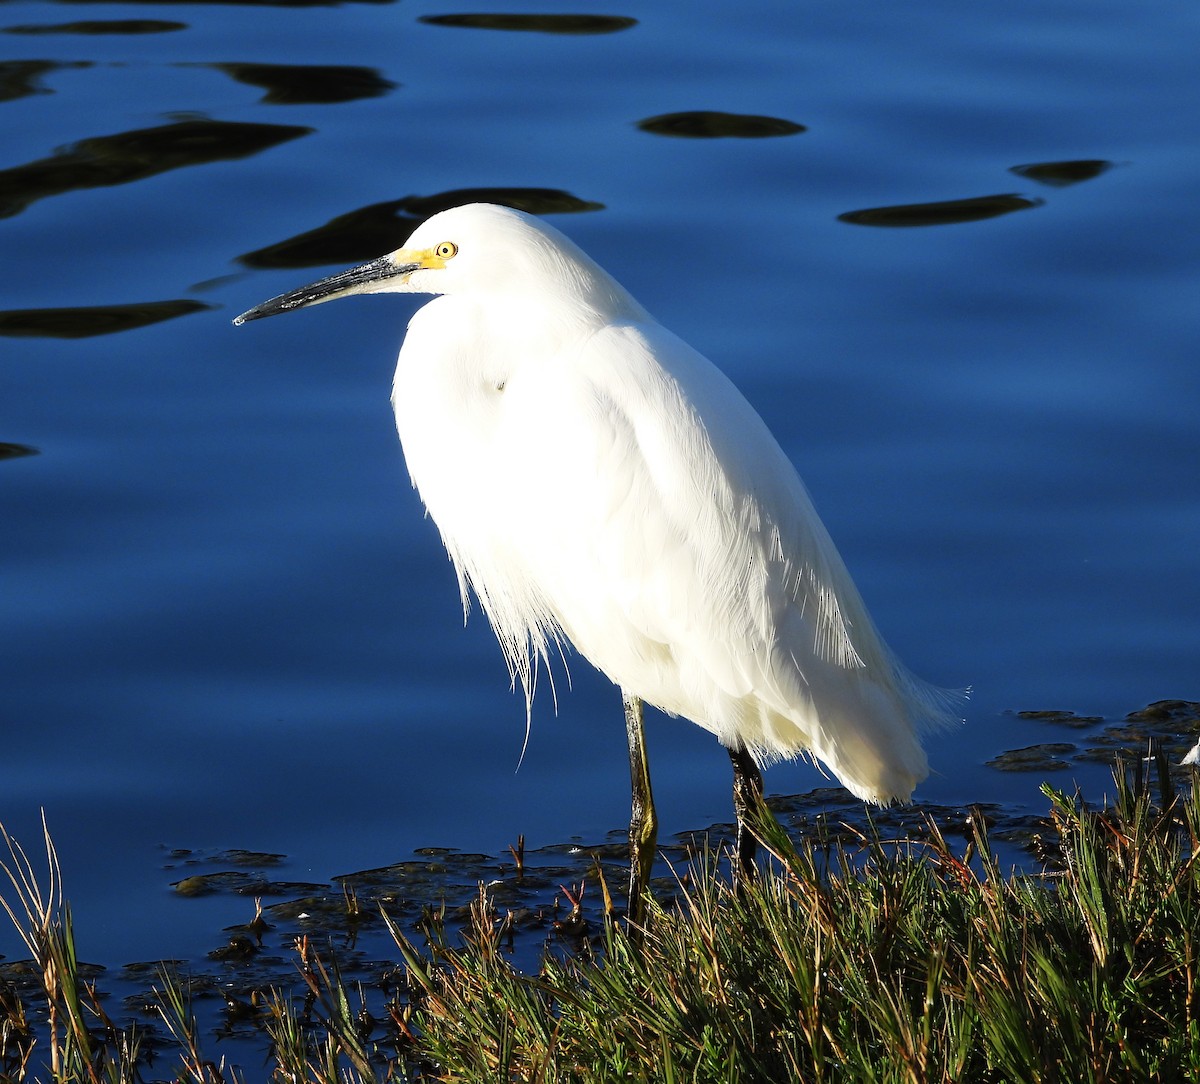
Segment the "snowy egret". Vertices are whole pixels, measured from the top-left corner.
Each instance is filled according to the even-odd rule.
[[[620,687],[624,703],[632,781],[630,917],[638,922],[658,831],[643,729],[642,701],[706,727],[726,748],[733,764],[738,856],[743,872],[752,871],[756,842],[745,821],[763,791],[760,764],[805,753],[819,760],[858,798],[876,803],[905,802],[929,771],[919,734],[953,718],[952,697],[910,675],[884,644],[797,473],[756,412],[717,367],[656,322],[619,284],[562,234],[522,212],[478,203],[435,214],[416,229],[403,249],[260,304],[235,319],[235,324],[354,294],[388,292],[437,294],[413,315],[399,356],[392,395],[398,431],[413,484],[437,525],[457,575],[465,614],[473,591],[496,633],[513,678],[531,703],[537,669],[567,642]]]

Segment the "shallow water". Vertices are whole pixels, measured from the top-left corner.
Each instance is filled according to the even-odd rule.
[[[430,844],[498,855],[523,832],[531,844],[601,839],[627,817],[628,785],[617,693],[577,659],[554,707],[540,696],[523,764],[524,710],[479,614],[463,630],[451,568],[408,483],[387,404],[392,358],[417,299],[362,298],[235,330],[229,319],[263,298],[399,244],[414,222],[467,189],[545,211],[670,327],[715,359],[745,391],[794,458],[887,638],[913,669],[941,685],[974,687],[965,727],[930,744],[934,773],[917,797],[947,807],[982,801],[1043,810],[1036,774],[1000,774],[986,763],[1009,747],[1073,739],[1013,712],[1054,707],[1115,718],[1165,696],[1198,699],[1200,473],[1197,452],[1197,232],[1196,9],[1178,1],[1140,10],[1111,2],[803,8],[757,2],[706,14],[682,3],[628,4],[595,20],[534,4],[517,20],[480,17],[481,4],[13,3],[0,8],[0,228],[6,273],[0,325],[0,438],[15,453],[0,460],[0,820],[30,845],[43,807],[60,849],[85,956],[111,963],[200,952],[232,920],[228,900],[170,895],[172,848],[246,848],[289,855],[282,877],[317,880],[397,861]],[[727,760],[699,728],[656,718],[650,734],[657,800],[668,834],[729,818]],[[813,767],[791,764],[770,771],[768,789],[790,795],[827,783]],[[1072,760],[1049,777],[1102,792],[1107,770]]]

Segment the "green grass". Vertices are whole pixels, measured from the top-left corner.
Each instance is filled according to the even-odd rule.
[[[1200,1079],[1200,1028],[1197,983],[1200,882],[1194,857],[1198,823],[1194,799],[1162,810],[1121,783],[1115,808],[1093,814],[1077,800],[1049,791],[1061,870],[1045,877],[1002,876],[981,828],[972,840],[973,861],[954,854],[934,825],[923,842],[892,848],[868,839],[864,861],[840,851],[829,870],[770,823],[761,827],[778,865],[741,895],[710,875],[698,877],[677,910],[654,910],[640,953],[616,927],[609,928],[601,960],[547,959],[539,975],[519,975],[498,952],[434,947],[431,967],[411,948],[405,953],[425,995],[419,1018],[425,1051],[452,1080],[659,1080],[1074,1081]]]
[[[980,822],[957,852],[931,822],[920,840],[888,842],[869,834],[856,849],[799,847],[769,818],[758,826],[771,858],[758,881],[737,892],[716,874],[716,860],[703,861],[683,877],[671,906],[652,905],[640,944],[615,920],[577,951],[547,953],[537,971],[516,969],[506,949],[505,921],[481,886],[464,939],[454,942],[434,923],[420,939],[391,925],[407,973],[403,994],[389,1001],[386,1045],[359,1026],[361,997],[347,990],[333,960],[298,942],[304,1014],[286,990],[269,995],[262,1013],[271,1051],[255,1080],[640,1081],[1192,1081],[1200,1079],[1200,870],[1196,858],[1200,819],[1195,795],[1172,799],[1163,764],[1157,802],[1146,779],[1118,773],[1115,799],[1102,811],[1050,788],[1044,874],[1008,874],[1000,868]],[[0,1079],[140,1080],[136,1038],[95,1037],[99,1002],[74,967],[69,910],[61,900],[51,846],[51,890],[44,895],[19,849],[6,867],[14,886],[8,908],[43,974],[47,1010],[14,1002],[0,990]],[[215,1083],[233,1073],[206,1060],[181,988],[165,975],[159,1005],[179,1049],[173,1078]],[[35,1010],[46,1021],[39,1047],[28,1050]]]

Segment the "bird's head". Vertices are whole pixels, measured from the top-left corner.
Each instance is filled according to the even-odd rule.
[[[488,204],[474,204],[453,208],[430,217],[415,230],[404,247],[382,257],[270,299],[235,318],[237,324],[355,294],[391,292],[468,295],[493,299],[538,297],[552,303],[566,304],[610,318],[621,315],[637,318],[642,311],[623,288],[562,234],[524,212]]]

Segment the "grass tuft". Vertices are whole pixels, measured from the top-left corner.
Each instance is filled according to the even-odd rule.
[[[0,894],[0,904],[29,950],[45,996],[47,1048],[51,1076],[57,1082],[86,1082],[90,1084],[125,1084],[136,1079],[139,1041],[136,1029],[121,1031],[107,1018],[94,987],[85,980],[79,967],[70,907],[63,897],[61,871],[54,845],[43,819],[46,871],[42,878],[20,845],[0,827],[0,835],[7,845],[8,861],[0,860],[0,868],[10,884],[12,894]],[[23,1006],[10,995],[5,997],[6,1018],[0,1025],[0,1066],[15,1064],[21,1080],[32,1063],[38,1042],[36,1030],[29,1026]]]
[[[645,939],[635,946],[617,924],[608,923],[599,956],[546,957],[538,974],[521,974],[494,951],[480,951],[490,917],[479,907],[472,943],[463,948],[401,946],[424,995],[415,1022],[423,1049],[447,1080],[662,1081],[858,1080],[886,1082],[1200,1080],[1200,1027],[1197,1020],[1198,815],[1195,798],[1151,800],[1148,779],[1118,774],[1115,804],[1097,812],[1080,799],[1046,787],[1055,839],[1052,868],[1040,875],[1003,875],[992,852],[981,817],[975,818],[965,851],[957,856],[933,822],[921,838],[890,842],[869,833],[858,851],[833,850],[828,856],[793,840],[770,818],[756,825],[773,861],[756,883],[737,892],[716,875],[714,861],[692,872],[675,908],[650,907]]]

